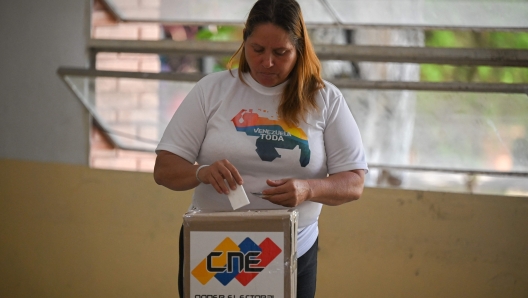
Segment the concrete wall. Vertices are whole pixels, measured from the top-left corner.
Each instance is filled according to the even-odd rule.
[[[190,202],[191,192],[173,192],[154,184],[151,174],[88,169],[82,166],[9,160],[3,159],[0,163],[0,297],[177,297],[177,240],[182,216]],[[317,297],[528,297],[528,200],[521,198],[378,189],[367,189],[359,201],[336,207],[324,207],[320,222],[320,247]]]
[[[85,6],[87,2],[83,0],[55,0],[43,1],[22,0],[18,1],[0,1],[0,153],[0,158],[22,159],[27,160],[81,164],[88,164],[88,148],[89,118],[85,110],[56,75],[56,71],[59,66],[86,66]]]

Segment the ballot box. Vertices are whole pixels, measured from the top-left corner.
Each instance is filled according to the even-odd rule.
[[[183,216],[184,232],[184,293],[187,298],[296,298],[296,286],[297,266],[296,247],[298,216],[298,211],[292,210],[265,210],[222,212],[189,211]]]

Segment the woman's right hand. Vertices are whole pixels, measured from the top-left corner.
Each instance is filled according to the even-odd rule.
[[[205,184],[209,184],[213,186],[218,193],[223,194],[229,194],[229,189],[234,190],[236,189],[237,185],[243,185],[243,180],[237,169],[226,159],[222,159],[224,160],[219,160],[210,165],[206,167],[201,168],[197,174],[197,178]],[[227,181],[229,187],[226,185],[225,181]]]

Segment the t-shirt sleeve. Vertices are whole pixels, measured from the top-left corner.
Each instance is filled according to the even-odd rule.
[[[203,93],[200,87],[200,82],[189,92],[178,108],[170,121],[156,149],[156,154],[161,150],[165,150],[175,154],[183,158],[192,163],[195,162],[199,152],[206,133],[207,119],[204,106]]]
[[[359,130],[355,120],[346,102],[340,93],[337,98],[328,101],[327,117],[324,135],[324,140],[327,157],[328,174],[333,174],[345,171],[364,169],[366,174],[368,171],[368,167],[365,156],[363,144]]]

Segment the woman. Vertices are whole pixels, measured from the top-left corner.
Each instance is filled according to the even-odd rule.
[[[298,265],[298,297],[314,297],[316,281],[318,233],[317,221],[322,205],[339,205],[359,198],[363,190],[364,174],[368,170],[358,128],[342,95],[336,87],[321,79],[319,62],[311,45],[298,3],[293,0],[259,0],[252,9],[245,25],[242,44],[231,60],[240,53],[239,71],[230,70],[209,75],[199,81],[180,106],[167,128],[156,150],[157,154],[154,176],[157,183],[177,191],[195,188],[192,205],[199,210],[226,211],[232,210],[226,194],[243,184],[251,203],[241,209],[276,209],[293,207],[299,210],[299,231],[297,243]],[[265,197],[260,199],[249,193],[262,191]]]

